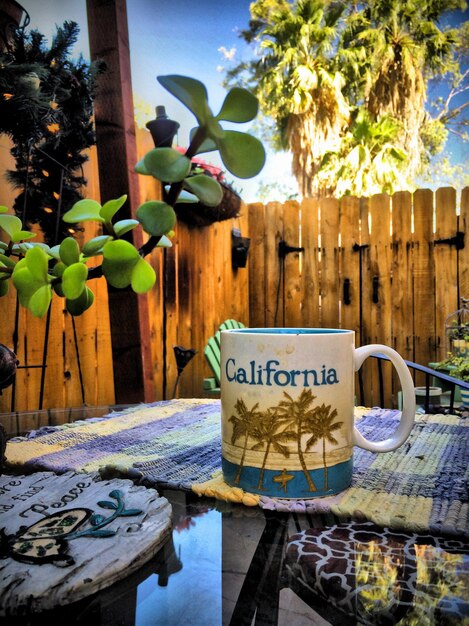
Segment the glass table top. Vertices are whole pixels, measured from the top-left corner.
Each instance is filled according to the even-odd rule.
[[[176,490],[160,490],[161,495],[167,497],[173,508],[173,532],[157,555],[133,575],[100,592],[77,603],[44,613],[0,619],[0,624],[29,625],[48,623],[122,626],[180,626],[255,625],[259,626],[309,624],[320,626],[362,624],[469,624],[469,547],[467,542],[401,533],[386,533],[369,523],[336,525],[332,517],[301,515],[273,512],[202,498]]]

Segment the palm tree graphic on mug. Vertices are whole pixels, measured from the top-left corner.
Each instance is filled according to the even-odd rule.
[[[276,408],[269,408],[263,413],[261,413],[261,417],[252,433],[252,437],[259,441],[250,450],[257,451],[261,450],[265,447],[265,452],[257,486],[257,490],[262,490],[266,463],[271,449],[287,458],[290,456],[290,450],[285,444],[289,441],[297,439],[294,431],[285,429],[287,420],[281,416]]]
[[[304,457],[304,452],[309,452],[312,447],[322,440],[322,457],[324,469],[324,490],[329,489],[328,480],[327,449],[326,443],[339,445],[333,433],[342,427],[343,421],[334,421],[338,415],[337,410],[328,405],[313,406],[315,398],[310,389],[303,389],[296,399],[284,391],[284,398],[278,404],[263,411],[258,410],[259,405],[257,402],[250,410],[242,399],[238,399],[235,405],[236,415],[232,415],[229,420],[233,425],[231,444],[235,446],[237,439],[242,439],[242,453],[234,483],[239,484],[242,475],[247,449],[256,452],[264,451],[257,487],[260,492],[263,488],[265,471],[270,453],[275,452],[287,458],[296,452],[310,492],[318,491],[312,479]],[[303,450],[304,437],[308,437],[305,445]],[[288,444],[295,441],[295,446]]]
[[[238,438],[243,437],[243,450],[237,474],[234,482],[238,484],[240,480],[245,458],[249,436],[261,415],[261,413],[257,411],[258,403],[253,406],[251,410],[248,409],[245,403],[242,399],[238,399],[235,405],[235,410],[238,416],[232,415],[228,420],[233,423],[233,430],[231,440],[233,446]]]
[[[337,439],[332,434],[332,432],[340,429],[344,422],[336,422],[332,421],[337,417],[337,409],[331,410],[332,406],[323,404],[320,406],[315,408],[314,412],[315,416],[315,423],[314,432],[306,444],[306,452],[317,443],[319,439],[322,439],[323,445],[322,444],[324,472],[324,490],[329,489],[328,480],[328,470],[326,452],[326,440],[331,444],[337,445],[338,443]]]

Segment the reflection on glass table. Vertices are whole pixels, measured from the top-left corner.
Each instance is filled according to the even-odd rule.
[[[250,625],[265,626],[383,624],[417,625],[424,624],[463,624],[469,621],[469,545],[463,541],[385,531],[368,523],[336,524],[332,516],[313,516],[274,512],[216,501],[173,490],[160,490],[173,506],[173,533],[158,554],[135,574],[81,602],[46,613],[5,619],[1,623],[18,625],[46,623],[122,626],[184,626]]]

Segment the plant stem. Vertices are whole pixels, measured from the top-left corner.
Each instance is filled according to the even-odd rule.
[[[203,127],[199,127],[196,132],[185,154],[186,157],[190,159],[196,154],[198,149],[206,138],[206,132]],[[183,181],[177,181],[179,182],[172,183],[169,190],[166,203],[173,207],[175,204],[183,188]],[[162,237],[153,235],[139,248],[138,252],[142,258],[150,254],[157,245],[161,238]],[[87,280],[98,278],[103,275],[102,266],[101,265],[90,268],[89,267]]]

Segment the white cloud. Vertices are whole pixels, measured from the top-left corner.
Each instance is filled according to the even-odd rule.
[[[223,46],[222,46],[218,48],[218,50],[223,56],[223,58],[230,61],[234,59],[236,52],[236,47],[233,47],[228,50]]]

